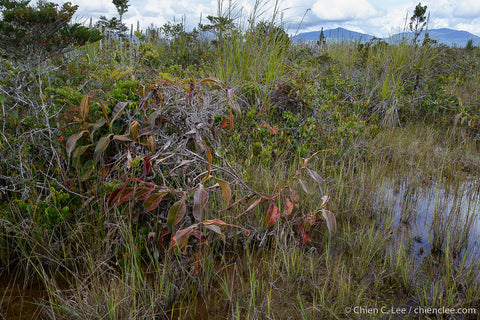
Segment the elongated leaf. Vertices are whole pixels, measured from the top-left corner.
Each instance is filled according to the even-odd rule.
[[[91,131],[91,133],[92,137],[95,132],[97,130],[107,123],[107,122],[104,118],[100,118],[95,124],[93,124]]]
[[[284,196],[285,202],[282,212],[282,215],[289,215],[293,212],[293,208],[294,206],[292,202],[289,198],[285,197]]]
[[[155,153],[156,147],[156,143],[155,136],[153,135],[149,135],[147,139],[148,146],[150,150],[150,152]]]
[[[225,236],[221,230],[221,228],[217,225],[211,224],[209,225],[205,225],[206,228],[214,232],[219,235],[222,239],[222,240],[224,243],[226,238]]]
[[[109,134],[109,135],[102,137],[101,137],[97,143],[94,153],[94,161],[97,162],[99,161],[100,157],[106,149],[108,146],[110,142],[112,134]]]
[[[171,232],[173,230],[175,225],[182,219],[185,214],[186,210],[185,201],[186,195],[185,195],[178,201],[173,204],[168,213],[167,218],[167,226]]]
[[[112,123],[110,121],[108,115],[108,111],[103,101],[99,100],[98,101],[98,105],[100,106],[105,119],[109,127],[111,128]]]
[[[278,208],[274,202],[272,201],[268,209],[267,208],[267,213],[265,219],[264,226],[265,228],[273,226],[278,220],[280,217],[280,213]]]
[[[110,124],[112,125],[114,121],[120,117],[123,111],[128,104],[128,102],[118,102],[112,111],[111,115],[111,119]]]
[[[194,198],[193,215],[196,221],[200,221],[204,219],[205,206],[208,200],[208,194],[201,183],[198,187],[194,194]]]
[[[135,140],[138,138],[139,127],[139,124],[137,120],[135,120],[131,122],[130,127],[130,135],[134,141]]]
[[[114,135],[113,138],[115,140],[128,142],[132,142],[133,141],[128,134],[124,134],[126,135]]]
[[[212,177],[220,186],[222,190],[222,194],[225,200],[226,204],[225,206],[228,206],[229,203],[231,198],[231,189],[228,183],[228,182],[225,181],[214,177]]]
[[[135,191],[133,198],[137,199],[145,194],[150,191],[150,193],[152,189],[149,188],[141,185],[136,188]]]
[[[303,190],[308,194],[312,195],[313,193],[306,183],[303,180],[299,179],[298,180],[299,182],[302,187]]]
[[[200,225],[228,225],[225,222],[219,219],[213,219],[209,220],[205,220],[197,224]]]
[[[139,85],[138,90],[139,95],[141,98],[145,98],[148,93],[149,93],[152,88],[152,85]]]
[[[321,186],[324,182],[323,178],[315,171],[308,168],[306,169],[311,178],[316,181],[319,185],[321,188]]]
[[[110,207],[115,203],[117,202],[119,195],[121,192],[125,187],[125,185],[121,187],[114,190],[111,194],[107,202],[107,206]]]
[[[92,144],[87,144],[89,145],[83,145],[76,148],[72,155],[72,158],[75,159],[80,157],[88,148],[92,146]]]
[[[260,198],[256,200],[249,205],[249,207],[240,215],[243,215],[247,213],[255,207],[259,205],[259,204],[264,202],[265,200],[262,198]]]
[[[186,212],[186,206],[185,202],[186,198],[186,195],[184,195],[180,201],[180,204],[177,212],[175,221],[175,225],[179,223],[184,217]]]
[[[220,129],[222,129],[228,126],[228,120],[224,117],[222,117],[222,123],[219,128]]]
[[[322,209],[322,215],[326,221],[327,225],[327,227],[330,233],[333,234],[337,231],[337,225],[336,220],[334,215],[331,211],[324,209]]]
[[[142,179],[148,175],[150,173],[151,169],[151,157],[146,156],[143,160],[143,171],[141,176],[141,180]]]
[[[87,129],[73,135],[69,137],[66,143],[66,150],[69,158],[72,152],[75,148],[77,141],[86,133],[88,133]]]
[[[152,188],[143,187],[147,189],[146,190],[144,193],[143,190],[139,196],[138,194],[137,200],[141,201],[145,200],[149,197],[152,192],[156,190],[153,186]]]
[[[131,187],[126,187],[128,188],[124,188],[124,190],[119,194],[118,198],[119,198],[117,206],[118,205],[126,201],[130,201],[134,195],[135,189]]]
[[[146,207],[146,212],[152,211],[152,210],[156,209],[162,200],[168,193],[169,192],[160,192],[158,193],[150,194],[146,199],[144,203],[144,207]]]
[[[301,163],[302,167],[306,167],[311,160],[320,153],[325,151],[327,150],[319,150],[317,151],[308,158],[306,159],[302,159],[304,160],[302,164]]]
[[[188,243],[188,239],[193,232],[194,230],[195,229],[191,226],[188,227],[180,230],[178,230],[172,238],[170,243],[169,250],[171,250],[176,247],[180,249],[182,249],[186,247]]]
[[[87,115],[88,115],[89,109],[89,94],[86,94],[82,99],[80,105],[80,114],[82,118],[82,119],[84,122]]]

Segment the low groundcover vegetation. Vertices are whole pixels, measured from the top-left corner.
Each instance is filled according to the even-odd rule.
[[[233,14],[235,8],[225,8],[190,32],[180,23],[135,32],[137,42],[69,22],[77,6],[40,2],[35,8],[22,1],[1,1],[0,57],[0,319],[403,319],[478,319],[480,311],[480,220],[480,49],[471,45],[466,48],[445,47],[431,40],[420,43],[407,39],[390,45],[383,41],[294,43],[274,16],[263,20],[258,12],[247,18]]]

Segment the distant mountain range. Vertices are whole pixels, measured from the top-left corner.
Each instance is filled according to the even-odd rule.
[[[444,28],[439,29],[434,29],[428,30],[429,36],[432,40],[437,40],[438,43],[450,46],[464,47],[470,39],[473,41],[473,45],[480,46],[480,37],[466,31],[461,31]],[[357,32],[342,28],[337,28],[335,29],[328,29],[323,31],[327,41],[353,41],[368,42],[375,37],[371,35]],[[307,41],[314,41],[319,40],[321,30],[311,32],[301,33],[293,37],[294,40]],[[412,37],[412,33],[403,33],[395,34],[387,38],[383,38],[386,42],[391,43],[397,42],[403,39],[408,39]],[[423,31],[419,38],[421,42],[425,34]]]

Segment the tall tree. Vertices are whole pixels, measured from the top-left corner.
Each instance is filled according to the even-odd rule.
[[[112,1],[116,8],[119,15],[120,23],[122,22],[122,18],[123,16],[128,10],[129,5],[128,4],[129,0],[112,0]]]
[[[414,13],[410,19],[410,25],[409,23],[410,31],[414,33],[413,36],[413,43],[417,43],[417,40],[424,28],[426,27],[428,20],[426,16],[427,8],[427,6],[422,6],[420,2],[415,8]]]

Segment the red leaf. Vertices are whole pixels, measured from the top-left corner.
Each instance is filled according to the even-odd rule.
[[[177,231],[173,237],[172,238],[170,243],[169,250],[171,250],[175,247],[179,247],[177,248],[182,249],[188,244],[188,239],[190,235],[194,230],[192,226],[191,226],[184,229]]]
[[[161,192],[152,194],[145,200],[144,205],[146,208],[147,206],[146,212],[148,212],[157,208],[160,203],[165,195],[169,193],[167,192]]]
[[[267,210],[267,214],[265,218],[264,228],[268,227],[273,226],[278,220],[280,216],[280,213],[278,208],[273,201],[271,203],[268,209]]]
[[[224,117],[222,117],[222,124],[220,125],[220,129],[223,129],[228,126],[228,120]]]
[[[155,191],[155,189],[156,188],[152,187],[153,188],[141,187],[144,188],[139,195],[137,199],[138,200],[142,201],[148,198],[153,191]]]
[[[301,200],[300,199],[298,192],[295,190],[290,188],[290,192],[291,198],[293,201],[293,202],[297,203]]]
[[[118,200],[118,196],[120,192],[124,189],[124,185],[123,187],[115,189],[110,196],[107,202],[107,206],[110,207]]]
[[[302,232],[301,235],[301,240],[304,245],[310,242],[311,240],[309,236],[309,232]]]
[[[199,222],[199,226],[201,224],[206,226],[207,225],[228,225],[225,222],[219,219],[212,219],[210,220],[205,220],[200,223]]]
[[[120,192],[121,192],[125,189],[128,182],[124,182],[126,183],[121,187],[114,190],[110,196],[107,202],[107,206],[111,207],[113,204],[117,202]]]
[[[140,178],[143,179],[149,172],[150,174],[151,166],[151,158],[147,156],[143,159],[144,166],[143,167],[143,172]]]
[[[282,214],[287,216],[291,214],[293,211],[293,204],[291,200],[289,198],[285,197],[284,196],[285,201],[285,205],[284,205]]]
[[[127,201],[131,200],[135,190],[134,188],[129,187],[127,188],[126,188],[120,193],[119,198],[121,200],[119,200],[117,205],[119,205],[124,202]]]

